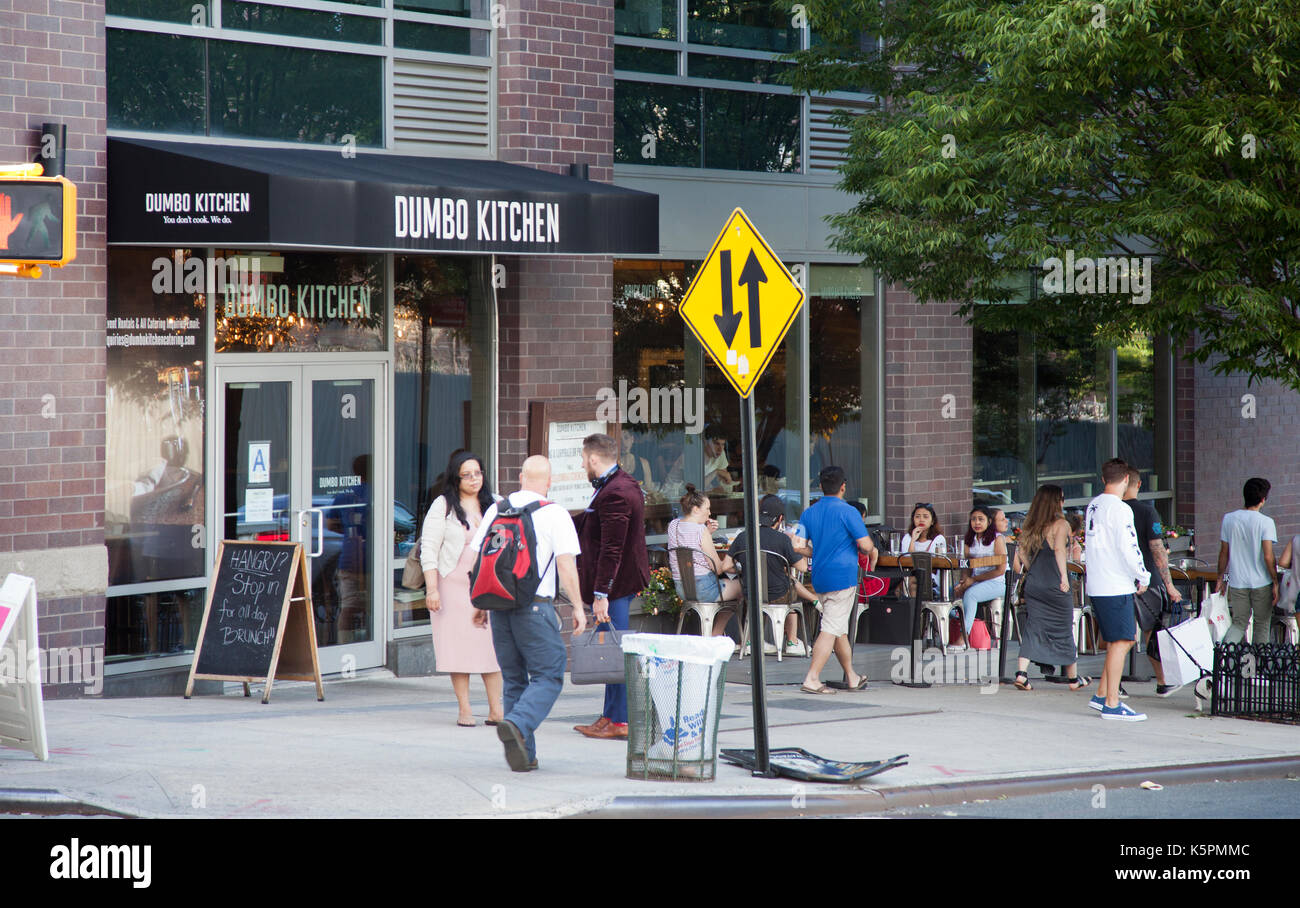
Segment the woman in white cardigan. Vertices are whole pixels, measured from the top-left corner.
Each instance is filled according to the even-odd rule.
[[[449,673],[458,703],[457,726],[475,726],[469,695],[469,674],[481,674],[489,700],[489,725],[496,725],[502,720],[502,676],[495,654],[490,628],[474,625],[469,575],[477,555],[469,545],[487,508],[496,500],[488,486],[480,459],[469,451],[455,453],[449,463],[443,493],[434,500],[423,522],[420,559],[425,578],[426,597],[435,654],[435,670]]]

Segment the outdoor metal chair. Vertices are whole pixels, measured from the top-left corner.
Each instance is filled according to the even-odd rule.
[[[734,608],[743,615],[743,608],[740,601],[721,601],[701,600],[698,595],[695,580],[695,568],[694,557],[696,550],[683,546],[672,548],[671,553],[677,560],[682,588],[685,594],[675,633],[681,633],[685,618],[688,612],[693,612],[699,620],[701,629],[700,636],[708,637],[712,635],[714,621],[719,612],[726,608]]]
[[[768,558],[776,559],[789,582],[785,595],[779,598],[768,597],[760,605],[761,615],[770,621],[778,662],[783,660],[785,634],[784,629],[787,617],[792,613],[798,615],[797,634],[801,631],[806,657],[811,658],[812,646],[805,608],[796,591],[794,578],[789,563],[784,556],[775,551],[763,549],[762,553],[765,563]],[[748,609],[742,607],[740,620],[742,635],[742,658],[749,652]],[[737,566],[742,585],[747,581],[743,553],[733,553],[732,557]]]

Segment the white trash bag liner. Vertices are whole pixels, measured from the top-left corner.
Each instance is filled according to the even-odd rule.
[[[646,757],[652,759],[712,759],[714,736],[705,732],[715,727],[720,718],[721,697],[712,698],[721,665],[730,659],[735,645],[729,636],[709,637],[645,634],[628,634],[622,638],[622,651],[638,656],[638,674],[646,678],[662,733],[648,748]],[[680,716],[677,711],[680,684]]]

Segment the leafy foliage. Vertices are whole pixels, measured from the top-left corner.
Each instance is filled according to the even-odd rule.
[[[866,91],[880,99],[874,110],[842,120],[852,135],[840,186],[860,199],[853,209],[832,218],[838,249],[858,255],[925,301],[955,301],[963,314],[988,327],[1032,330],[1096,324],[1096,339],[1117,345],[1137,331],[1198,339],[1192,356],[1222,372],[1245,372],[1251,380],[1276,379],[1300,390],[1300,277],[1300,21],[1294,0],[1128,0],[1103,4],[1082,0],[930,0],[803,0],[819,43],[798,55],[789,80],[803,92]],[[1135,306],[1131,294],[1064,294],[1019,305],[985,306],[979,302],[1015,302],[1027,268],[1039,279],[1044,260],[1068,251],[1077,257],[1152,256],[1151,302]]]

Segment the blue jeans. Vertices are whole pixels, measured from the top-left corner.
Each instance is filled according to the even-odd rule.
[[[503,675],[503,702],[505,718],[517,727],[523,736],[529,760],[536,760],[535,731],[550,712],[562,689],[567,656],[553,599],[537,599],[531,605],[512,610],[491,611],[490,617],[495,653]]]
[[[606,685],[605,701],[602,715],[612,723],[626,724],[628,720],[627,693],[625,683],[615,685]],[[612,623],[614,629],[625,630],[629,629],[629,613],[632,596],[609,600],[609,610],[610,622],[599,625],[598,629],[609,630]]]
[[[965,633],[968,637],[977,615],[977,607],[980,602],[989,601],[1004,596],[1006,588],[1006,582],[1003,575],[974,584],[962,594],[962,613]]]

